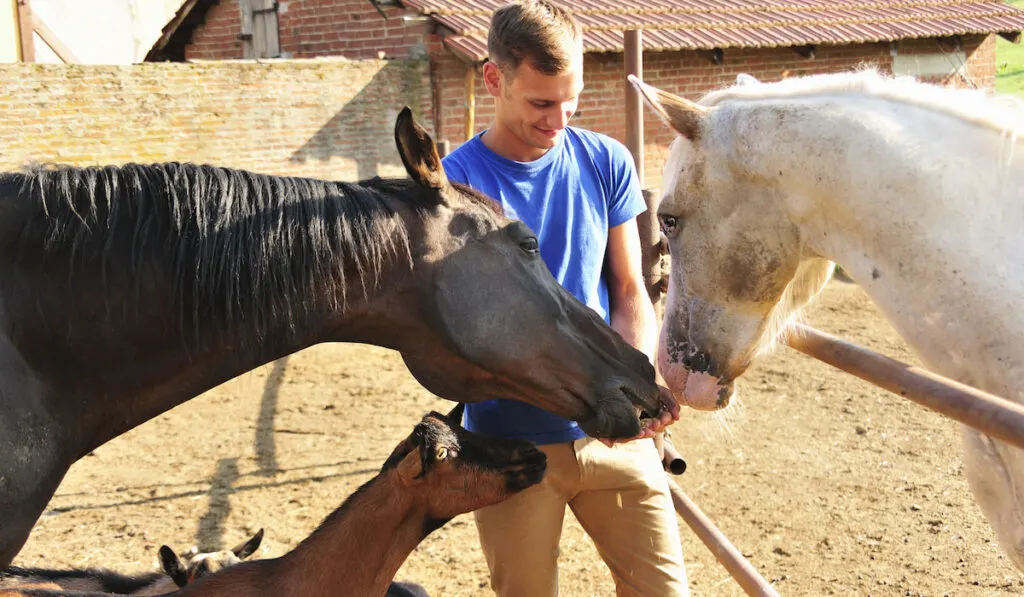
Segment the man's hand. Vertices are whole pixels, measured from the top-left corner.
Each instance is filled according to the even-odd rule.
[[[633,437],[613,440],[604,438],[598,440],[611,448],[615,443],[632,441],[647,438],[653,438],[680,418],[680,408],[671,391],[664,386],[658,385],[661,394],[660,399],[662,408],[658,418],[641,419],[641,432]]]

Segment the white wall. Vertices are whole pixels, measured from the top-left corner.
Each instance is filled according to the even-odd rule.
[[[128,64],[141,61],[151,46],[160,35],[162,27],[171,19],[183,0],[32,0],[31,6],[34,14],[38,15],[80,62],[86,64]],[[36,61],[53,63],[61,61],[37,35],[35,41]]]
[[[0,0],[0,63],[11,63],[19,61],[20,38],[18,29],[16,25],[17,21],[17,12],[15,0]]]

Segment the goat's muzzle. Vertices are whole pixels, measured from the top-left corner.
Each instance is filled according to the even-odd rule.
[[[535,447],[531,446],[519,450],[517,459],[509,465],[506,474],[506,488],[509,493],[517,493],[541,481],[546,470],[546,455]]]

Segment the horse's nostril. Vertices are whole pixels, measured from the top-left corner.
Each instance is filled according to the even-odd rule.
[[[694,349],[691,349],[692,352],[687,353],[683,358],[683,364],[689,369],[698,372],[708,372],[710,368],[711,362],[710,355],[705,351],[698,351]]]

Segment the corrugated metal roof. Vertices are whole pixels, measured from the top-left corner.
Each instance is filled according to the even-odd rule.
[[[1013,34],[1024,30],[1024,11],[997,0],[867,0],[862,2],[818,0],[573,0],[560,3],[573,12],[584,28],[584,49],[589,52],[622,51],[622,31],[631,28],[644,28],[644,49],[649,50],[689,50],[723,48],[845,44],[890,41],[912,38],[995,33]],[[444,39],[448,47],[467,58],[479,61],[486,57],[486,36],[491,12],[507,0],[401,0],[403,4],[433,18],[453,32]]]

